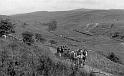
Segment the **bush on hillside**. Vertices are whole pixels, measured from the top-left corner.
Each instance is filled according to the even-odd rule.
[[[48,28],[49,33],[51,31],[55,31],[57,28],[57,21],[54,20],[50,21],[48,24],[47,22]]]
[[[124,33],[122,32],[116,32],[118,31],[110,33],[110,38],[117,40],[122,41],[124,40]]]
[[[115,39],[119,39],[121,36],[122,35],[118,32],[115,32],[111,33],[111,38]]]
[[[26,31],[22,33],[23,42],[29,45],[31,45],[35,42],[33,36],[34,36],[32,32]]]
[[[116,56],[115,53],[111,52],[107,57],[107,58],[116,63],[121,63],[119,57]]]
[[[13,25],[16,25],[12,23],[9,19],[4,19],[6,20],[0,20],[0,37],[3,35],[12,34],[10,33],[15,33],[15,29],[14,31],[15,26]]]

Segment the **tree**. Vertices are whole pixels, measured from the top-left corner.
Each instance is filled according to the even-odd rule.
[[[54,21],[50,21],[48,24],[48,31],[55,31],[57,28],[57,21],[53,20]]]
[[[32,45],[34,43],[34,39],[33,36],[34,36],[32,32],[26,31],[22,33],[23,41],[25,43],[29,45]]]
[[[15,25],[14,27],[15,23],[14,25],[10,20],[11,19],[4,19],[6,20],[2,19],[0,22],[0,37],[4,35],[11,34],[11,33],[15,33],[15,29],[14,31]]]

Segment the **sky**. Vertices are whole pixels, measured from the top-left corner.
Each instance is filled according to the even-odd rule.
[[[0,0],[0,15],[10,15],[17,14],[26,13],[38,11],[63,11],[75,9],[85,8],[88,9],[124,9],[124,0]]]

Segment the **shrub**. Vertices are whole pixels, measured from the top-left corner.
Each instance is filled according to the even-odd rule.
[[[114,38],[116,38],[120,36],[120,33],[118,32],[114,32],[116,33],[113,33],[111,37]]]
[[[2,35],[6,35],[11,33],[15,33],[15,29],[14,31],[15,26],[13,25],[16,25],[12,23],[9,19],[4,19],[6,20],[1,20],[0,23],[0,38]]]
[[[112,51],[107,57],[107,58],[116,63],[121,63],[119,57],[117,57]]]
[[[53,20],[54,21],[49,21],[51,22],[47,23],[48,27],[48,31],[55,31],[57,28],[57,21]]]
[[[110,33],[110,38],[117,40],[122,41],[124,40],[124,33],[122,32],[118,32],[120,31],[116,32],[118,31]]]
[[[22,33],[23,41],[25,43],[29,45],[32,45],[34,43],[34,39],[33,36],[34,36],[32,32],[26,31]]]

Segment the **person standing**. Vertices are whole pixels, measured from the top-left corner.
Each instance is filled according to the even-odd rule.
[[[75,64],[77,67],[82,67],[82,63],[84,67],[86,60],[88,51],[85,47],[84,49],[78,49],[76,52],[76,57],[75,55],[76,59]]]
[[[66,45],[64,45],[62,46],[57,47],[57,52],[61,58],[62,54],[63,55],[65,56],[66,54],[67,56],[70,50]]]
[[[82,52],[83,56],[82,54],[83,66],[84,66],[87,58],[88,50],[87,49],[83,49],[85,50]]]

